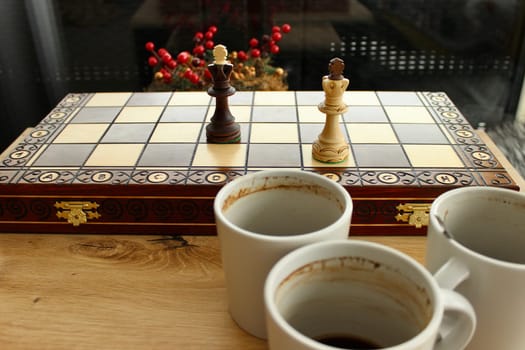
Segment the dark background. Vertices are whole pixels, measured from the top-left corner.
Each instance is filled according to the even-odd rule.
[[[347,67],[345,73],[353,90],[415,90],[446,91],[474,126],[482,122],[490,128],[515,117],[525,68],[525,0],[430,0],[266,1],[260,0],[212,1],[204,0],[182,1],[154,0],[1,0],[0,49],[0,149],[6,148],[25,128],[36,125],[67,92],[124,91],[142,91],[151,83],[152,73],[146,63],[148,54],[144,49],[145,42],[152,41],[174,53],[193,49],[192,36],[197,31],[205,31],[210,24],[220,27],[214,41],[236,50],[247,49],[249,38],[271,32],[271,26],[290,22],[293,29],[281,42],[281,53],[275,57],[275,63],[288,71],[289,88],[295,90],[319,90],[321,77],[326,74],[328,59],[337,56],[343,58]]]

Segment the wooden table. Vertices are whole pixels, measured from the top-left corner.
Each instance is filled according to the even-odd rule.
[[[228,315],[224,280],[217,237],[211,236],[168,237],[164,236],[128,236],[1,234],[0,239],[0,349],[235,349],[266,349],[266,342],[250,335],[239,329]],[[382,243],[403,251],[423,263],[425,237],[352,237]]]

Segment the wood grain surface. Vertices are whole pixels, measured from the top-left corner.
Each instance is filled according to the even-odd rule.
[[[0,236],[0,349],[266,349],[266,342],[249,335],[236,326],[228,314],[224,282],[217,237],[189,236],[128,236],[5,234]],[[423,262],[425,237],[355,237],[389,245],[406,253]]]

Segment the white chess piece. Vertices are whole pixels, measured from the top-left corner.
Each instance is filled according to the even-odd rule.
[[[349,146],[344,137],[339,124],[340,115],[347,111],[347,106],[342,99],[343,95],[349,84],[349,80],[343,77],[342,72],[344,68],[344,63],[340,58],[335,58],[330,61],[329,67],[330,75],[322,77],[322,86],[325,93],[325,100],[319,104],[318,108],[322,112],[326,114],[326,122],[322,132],[312,146],[312,154],[313,158],[321,162],[328,163],[339,163],[344,161],[348,158],[349,152]]]

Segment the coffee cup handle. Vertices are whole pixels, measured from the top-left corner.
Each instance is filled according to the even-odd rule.
[[[456,288],[459,284],[468,278],[470,274],[469,268],[462,262],[456,258],[452,257],[444,264],[434,273],[434,277],[440,287],[446,289],[452,290]]]
[[[439,337],[434,346],[434,350],[440,350],[463,349],[467,346],[474,334],[476,327],[476,315],[472,306],[465,297],[458,293],[448,289],[441,289],[441,294],[443,298],[445,306],[443,318],[439,330]]]
[[[469,301],[460,294],[454,291],[442,288],[440,291],[444,301],[444,314],[442,322],[440,326],[438,339],[435,344],[434,350],[464,349],[470,341],[474,333],[476,325],[476,319],[475,312]]]
[[[440,327],[439,337],[433,349],[438,350],[463,349],[469,343],[474,333],[476,325],[476,317],[474,309],[468,300],[463,296],[453,290],[463,281],[468,278],[470,273],[468,267],[460,261],[452,257],[433,275],[441,289],[440,289],[444,302],[444,315],[442,323]]]

